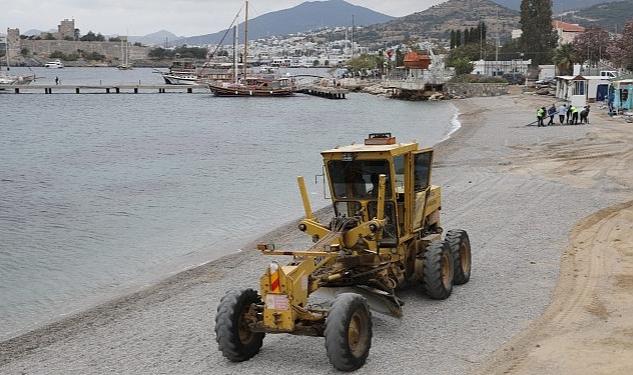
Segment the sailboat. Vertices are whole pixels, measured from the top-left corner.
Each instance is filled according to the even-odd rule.
[[[121,42],[121,58],[122,64],[116,67],[118,68],[116,69],[123,70],[129,70],[133,69],[131,64],[129,62],[129,44],[126,35],[125,39],[125,43],[122,39]]]
[[[0,91],[5,89],[1,86],[18,85],[27,85],[33,82],[37,78],[34,74],[29,76],[11,75],[9,73],[10,69],[9,46],[8,36],[5,45],[6,67],[7,65],[6,73],[1,71],[0,72]]]
[[[293,78],[269,79],[271,78],[249,77],[248,73],[247,63],[248,51],[248,1],[245,1],[244,39],[243,64],[242,78],[239,80],[237,65],[237,28],[234,29],[234,78],[233,82],[223,82],[215,81],[208,84],[210,90],[215,96],[234,97],[247,97],[251,96],[264,97],[282,97],[294,95],[296,90]]]

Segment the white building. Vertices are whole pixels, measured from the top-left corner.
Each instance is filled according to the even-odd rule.
[[[497,61],[488,61],[481,60],[477,61],[473,61],[472,63],[474,67],[472,74],[491,76],[501,76],[505,74],[509,74],[518,73],[523,75],[527,74],[528,68],[531,63],[531,60],[519,60]]]
[[[575,37],[585,32],[585,28],[577,24],[572,24],[556,20],[552,21],[552,25],[558,36],[558,43],[559,45],[572,43],[574,41]]]
[[[610,82],[609,77],[605,76],[586,76],[579,75],[575,76],[560,76],[556,77],[556,97],[563,100],[570,101],[572,105],[581,107],[591,102],[604,101],[608,95],[608,89]]]

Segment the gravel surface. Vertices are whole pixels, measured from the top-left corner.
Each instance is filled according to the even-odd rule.
[[[577,140],[585,136],[590,126],[570,126],[539,128],[522,126],[533,120],[534,109],[544,100],[517,96],[461,100],[456,102],[461,111],[462,129],[438,147],[433,182],[443,187],[443,225],[445,229],[460,228],[469,232],[473,249],[473,273],[470,283],[455,288],[451,297],[444,301],[431,301],[414,288],[403,292],[404,316],[400,319],[374,314],[374,337],[369,359],[360,373],[429,374],[458,374],[472,372],[493,352],[545,311],[559,275],[560,256],[567,244],[570,231],[578,220],[623,199],[620,191],[604,192],[526,173],[510,172],[512,163],[520,162],[516,146],[521,146],[521,157],[528,155],[525,146],[549,142]],[[238,364],[228,363],[218,351],[213,332],[215,309],[225,291],[237,287],[257,287],[260,275],[270,260],[253,250],[229,256],[175,276],[154,287],[109,303],[12,340],[0,343],[0,374],[95,374],[110,373],[155,374],[312,374],[336,373],[327,361],[323,338],[270,335],[266,337],[261,353],[250,361]],[[263,239],[278,242],[298,242],[302,235],[292,223],[269,234]]]

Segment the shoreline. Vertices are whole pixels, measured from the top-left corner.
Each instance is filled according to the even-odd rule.
[[[139,277],[127,284],[118,286],[112,291],[107,292],[104,296],[95,298],[73,305],[73,308],[43,321],[35,322],[24,328],[0,338],[0,348],[3,343],[13,341],[32,334],[38,334],[42,331],[48,332],[58,327],[67,325],[65,321],[76,321],[79,316],[90,315],[91,310],[99,310],[103,307],[113,306],[138,294],[145,295],[147,291],[166,286],[179,279],[179,275],[189,273],[199,268],[212,267],[212,263],[220,261],[225,257],[235,256],[241,253],[251,251],[256,248],[256,244],[263,238],[270,238],[270,233],[279,233],[289,229],[294,230],[300,218],[295,218],[278,224],[272,224],[266,229],[261,230],[259,234],[251,236],[252,240],[242,243],[236,243],[232,248],[231,252],[210,259],[204,259],[201,255],[174,263],[174,268],[165,267],[161,273]],[[443,143],[459,130],[462,125],[458,122],[456,127],[454,122],[459,114],[458,108],[451,104],[450,113],[454,113],[450,120],[449,126],[446,127],[446,133],[436,145]],[[331,211],[331,203],[323,207],[314,206],[317,213]],[[0,365],[2,362],[1,357],[2,353],[0,349]]]
[[[589,202],[579,202],[577,207],[569,207],[579,197],[586,197],[586,191],[520,171],[521,163],[534,152],[530,147],[521,155],[521,145],[561,141],[587,138],[588,128],[552,127],[548,136],[531,128],[511,126],[492,116],[500,101],[505,105],[516,104],[513,122],[531,118],[522,100],[543,102],[543,99],[512,95],[507,97],[466,99],[452,102],[458,108],[461,125],[445,140],[435,145],[436,159],[433,181],[443,187],[446,203],[443,221],[470,231],[474,249],[474,270],[472,282],[457,289],[449,300],[438,303],[421,298],[413,291],[404,291],[402,296],[406,301],[404,318],[397,322],[376,316],[376,340],[366,371],[382,372],[399,365],[404,373],[414,373],[417,358],[402,358],[395,364],[378,360],[385,355],[396,355],[400,351],[385,342],[440,348],[427,352],[431,372],[443,374],[470,372],[485,362],[489,355],[523,330],[527,322],[537,320],[551,302],[550,296],[559,281],[560,265],[558,261],[570,230],[580,219],[617,201],[618,197],[595,197]],[[305,373],[324,373],[328,368],[319,351],[311,353],[312,340],[275,335],[275,345],[266,344],[260,356],[240,366],[232,366],[220,358],[211,335],[211,316],[219,298],[228,286],[245,285],[255,286],[265,260],[257,251],[241,251],[177,274],[144,290],[120,298],[39,329],[0,343],[0,366],[29,369],[36,373],[70,365],[95,374],[106,368],[124,368],[135,372],[152,371],[147,365],[157,361],[168,372],[191,372],[195,369],[225,373],[249,372],[256,368],[280,366],[279,360],[290,370],[303,367]],[[188,351],[175,362],[171,355],[161,354],[160,347],[173,345],[160,338],[170,332],[170,336],[191,335],[199,341],[196,345],[179,344],[177,352]],[[303,234],[296,234],[296,221],[275,229],[250,244],[272,240],[296,240]],[[96,363],[85,358],[86,343],[111,347]],[[540,212],[544,206],[570,214],[559,219]],[[521,198],[522,211],[510,218],[502,215],[517,204],[517,197]],[[460,354],[449,360],[441,348]],[[326,217],[332,208],[326,207],[318,212]],[[292,357],[280,359],[278,349]],[[457,335],[467,335],[470,340],[456,340]],[[433,313],[434,321],[419,319]],[[319,367],[305,369],[309,362]],[[169,331],[172,324],[179,329],[174,332]],[[438,332],[430,327],[445,327]],[[125,329],[132,331],[126,340]],[[542,288],[534,291],[534,282]],[[199,361],[212,355],[212,360]],[[73,348],[79,353],[69,353]]]
[[[260,254],[255,250],[257,243],[265,242],[265,239],[276,238],[285,233],[295,230],[298,223],[303,218],[297,218],[273,227],[253,240],[237,246],[235,251],[221,256],[217,258],[168,272],[166,277],[158,277],[147,283],[135,284],[124,287],[114,297],[105,297],[95,304],[89,305],[84,308],[78,307],[73,311],[68,312],[42,322],[34,323],[31,328],[26,328],[18,331],[14,334],[0,340],[0,366],[5,362],[2,347],[20,345],[23,341],[27,347],[36,347],[35,342],[44,335],[54,334],[80,322],[84,319],[93,319],[98,315],[114,307],[119,308],[123,304],[133,303],[138,300],[149,296],[153,293],[169,287],[186,279],[197,277],[198,273],[204,270],[218,266],[228,260],[247,252]],[[461,113],[459,107],[453,103],[453,113],[446,135],[432,147],[437,151],[441,145],[457,135],[462,127],[460,119]],[[332,211],[332,207],[329,203],[326,207],[317,207],[315,215],[326,218]]]

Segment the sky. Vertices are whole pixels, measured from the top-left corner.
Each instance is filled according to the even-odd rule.
[[[75,25],[83,34],[90,30],[108,35],[144,35],[164,29],[181,36],[188,36],[212,33],[226,28],[244,2],[240,0],[0,0],[0,33],[5,34],[7,27],[17,27],[23,32],[33,29],[46,31],[56,28],[62,18],[75,19]],[[393,16],[402,16],[423,10],[446,0],[348,0],[348,2],[375,10]],[[251,0],[249,5],[251,18],[273,11],[287,8],[300,4],[304,0]]]

